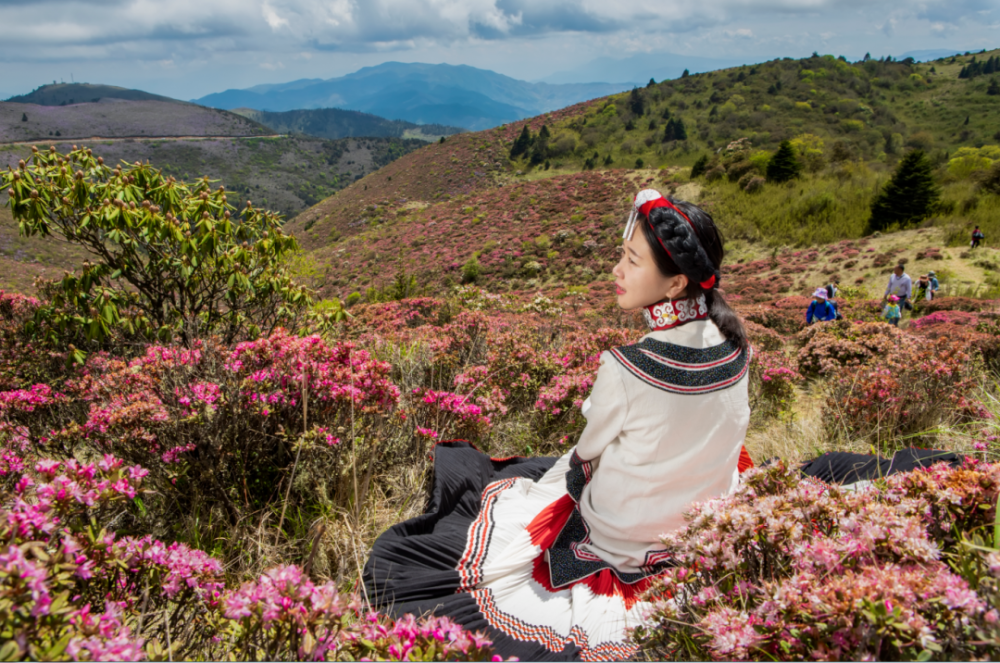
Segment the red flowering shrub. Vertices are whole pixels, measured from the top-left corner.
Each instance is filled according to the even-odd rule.
[[[846,368],[854,368],[871,363],[875,358],[885,356],[901,345],[913,344],[912,338],[894,326],[879,322],[862,323],[843,320],[810,326],[797,335],[796,340],[801,347],[798,357],[798,369],[804,375],[813,377],[823,375],[836,375]]]
[[[751,361],[748,390],[750,408],[753,416],[765,419],[789,411],[794,398],[794,386],[802,381],[803,377],[794,367],[793,363],[782,350],[762,350],[754,350]]]
[[[686,527],[663,538],[676,565],[651,592],[652,607],[647,623],[632,634],[652,659],[671,660],[681,657],[696,660],[892,660],[993,658],[1000,648],[996,588],[1000,554],[959,545],[952,534],[974,532],[992,522],[1000,484],[1000,468],[995,465],[975,465],[953,470],[944,465],[887,478],[884,486],[854,493],[812,479],[802,480],[797,470],[781,464],[751,471],[734,495],[701,503],[691,509]],[[958,555],[965,563],[952,566],[942,561],[943,553]]]
[[[126,467],[120,459],[107,455],[98,463],[44,460],[21,472],[13,486],[0,492],[0,629],[4,634],[3,655],[12,659],[61,660],[223,659],[233,654],[248,660],[357,660],[362,657],[391,660],[483,660],[489,656],[490,640],[466,631],[449,620],[404,618],[396,622],[363,609],[358,595],[342,596],[331,582],[316,586],[297,566],[278,566],[236,589],[226,588],[221,562],[203,552],[179,543],[167,545],[151,537],[123,537],[92,527],[141,493],[146,471],[138,466]]]
[[[941,339],[918,342],[910,336],[885,354],[866,364],[858,364],[850,373],[842,372],[831,379],[828,397],[824,405],[824,419],[831,437],[844,437],[854,440],[870,439],[889,443],[890,449],[908,436],[919,435],[943,425],[953,424],[987,416],[983,406],[972,398],[981,372],[968,347],[949,339]]]

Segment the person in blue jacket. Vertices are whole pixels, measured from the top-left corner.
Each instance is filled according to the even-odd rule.
[[[830,304],[827,299],[827,289],[823,287],[818,287],[813,294],[813,299],[808,308],[806,314],[807,325],[811,324],[815,321],[829,321],[836,320],[837,314],[835,307]]]

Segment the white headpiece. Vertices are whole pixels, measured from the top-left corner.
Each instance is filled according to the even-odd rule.
[[[644,189],[636,194],[627,222],[623,235],[624,240],[631,240],[638,219],[640,214],[640,208],[648,202],[664,197],[659,192],[653,189]]]

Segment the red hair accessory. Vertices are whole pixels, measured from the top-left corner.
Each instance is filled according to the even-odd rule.
[[[669,208],[677,212],[691,227],[697,240],[697,235],[693,224],[688,216],[676,206],[654,189],[645,189],[636,194],[633,204],[633,207],[622,238],[631,239],[639,214],[643,215],[652,228],[649,216],[652,210],[659,207]],[[709,278],[699,284],[704,289],[708,290],[715,286],[716,278],[713,273]],[[662,240],[654,233],[662,248],[672,257],[669,250],[665,246]]]

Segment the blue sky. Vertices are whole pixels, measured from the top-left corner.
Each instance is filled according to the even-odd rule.
[[[815,50],[856,59],[869,52],[876,56],[925,49],[977,50],[1000,46],[1000,2],[993,0],[645,0],[240,0],[0,0],[0,25],[4,26],[0,47],[0,99],[54,80],[116,84],[187,99],[221,90],[305,78],[330,78],[386,61],[466,64],[533,81],[601,57],[622,58],[638,54],[668,52],[682,55],[760,61],[780,56],[802,57]]]

